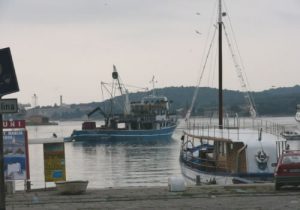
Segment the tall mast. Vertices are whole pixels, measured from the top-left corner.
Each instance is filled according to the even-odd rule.
[[[222,4],[221,0],[219,0],[219,16],[218,21],[219,39],[219,128],[222,129],[223,127],[223,96],[222,79],[222,23]]]
[[[156,95],[155,92],[155,83],[157,83],[157,81],[155,81],[155,77],[153,76],[151,81],[149,82],[152,83],[152,95],[155,96]]]

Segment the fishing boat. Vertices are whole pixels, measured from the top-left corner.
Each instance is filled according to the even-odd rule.
[[[97,128],[95,121],[87,121],[83,122],[81,130],[74,130],[70,137],[65,139],[65,141],[107,141],[111,142],[116,141],[132,141],[155,140],[161,141],[170,139],[176,127],[176,116],[170,114],[170,101],[164,96],[157,95],[154,90],[154,78],[152,79],[153,86],[153,90],[151,94],[140,99],[140,101],[129,101],[128,91],[122,85],[119,75],[115,66],[112,75],[114,83],[124,99],[124,103],[121,105],[123,108],[123,113],[119,114],[113,112],[113,107],[110,108],[110,113],[105,112],[100,106],[88,113],[88,117],[89,117],[98,111],[104,116],[104,125],[98,126]],[[111,99],[111,106],[113,106],[114,96]]]
[[[264,121],[256,117],[256,110],[253,98],[247,88],[246,81],[240,65],[236,56],[238,53],[233,53],[233,47],[223,20],[227,16],[227,12],[223,11],[222,2],[223,1],[219,0],[217,21],[214,34],[218,34],[218,70],[219,74],[218,95],[218,119],[190,119],[198,89],[195,90],[194,96],[190,107],[186,116],[186,127],[181,138],[180,160],[182,173],[188,184],[200,184],[198,183],[215,184],[249,183],[258,182],[272,181],[277,160],[282,152],[286,149],[286,141],[280,134],[284,129],[284,127],[275,123]],[[231,119],[228,114],[224,114],[222,76],[223,71],[222,44],[222,33],[224,33],[227,41],[228,47],[233,58],[234,66],[241,83],[247,104],[247,108],[251,117],[241,119],[236,113]],[[203,73],[206,63],[204,63],[199,83],[200,84]],[[206,58],[210,57],[207,54]]]

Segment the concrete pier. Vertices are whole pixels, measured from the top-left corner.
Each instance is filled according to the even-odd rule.
[[[30,209],[40,209],[44,210],[53,209],[69,210],[80,209],[212,209],[216,210],[235,209],[251,210],[258,209],[272,209],[276,210],[289,209],[299,209],[300,203],[300,188],[284,188],[279,191],[274,191],[274,184],[249,184],[247,185],[228,185],[224,186],[210,185],[205,185],[189,187],[183,192],[169,192],[168,187],[145,187],[123,188],[88,189],[86,193],[79,195],[61,195],[55,188],[46,190],[34,190],[30,192],[18,192],[7,196],[6,200],[7,206],[7,210]]]

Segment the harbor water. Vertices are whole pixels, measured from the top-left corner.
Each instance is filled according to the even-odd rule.
[[[127,186],[166,186],[169,176],[178,175],[181,173],[179,163],[179,158],[180,142],[177,140],[181,134],[182,130],[176,130],[171,140],[163,142],[154,141],[148,142],[121,142],[109,143],[69,142],[65,143],[66,175],[68,180],[89,180],[88,188],[126,187]],[[59,125],[53,126],[28,126],[30,169],[30,179],[32,184],[32,188],[41,188],[45,187],[44,176],[43,147],[42,141],[49,139],[54,133],[59,137],[66,137],[71,134],[73,129],[81,129],[81,122],[59,122]],[[46,187],[54,186],[54,183],[47,183]],[[22,186],[22,182],[18,182],[17,186]],[[97,122],[99,125],[101,122]]]
[[[180,142],[180,137],[182,134],[182,128],[185,122],[181,121],[178,127],[175,131],[171,140],[163,142],[156,141],[146,142],[126,142],[102,143],[72,142],[65,143],[65,148],[66,170],[67,180],[89,180],[88,188],[128,187],[131,186],[166,186],[168,181],[168,177],[181,175],[181,170],[179,162]],[[74,129],[81,129],[81,121],[70,121],[68,122],[59,122],[59,125],[45,126],[28,126],[29,150],[30,172],[30,179],[32,184],[32,188],[54,187],[54,183],[49,183],[45,184],[44,177],[43,146],[43,141],[52,137],[54,132],[60,138],[66,137],[70,135]],[[293,130],[300,130],[300,123],[296,122],[293,117],[280,117],[276,118],[264,118],[282,124]],[[300,141],[289,141],[290,149],[300,149]],[[23,181],[16,181],[17,189],[23,189]]]

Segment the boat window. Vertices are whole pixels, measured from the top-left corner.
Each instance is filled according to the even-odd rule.
[[[221,142],[218,141],[214,143],[216,143],[216,153],[218,154],[222,154],[222,153],[221,149],[222,150],[221,146]]]
[[[222,155],[228,154],[227,153],[227,147],[226,149],[227,144],[224,142],[217,142],[218,153]]]
[[[117,126],[118,129],[121,129],[126,128],[126,124],[124,123],[118,123]]]
[[[227,145],[224,141],[223,144],[223,154],[227,154]]]

